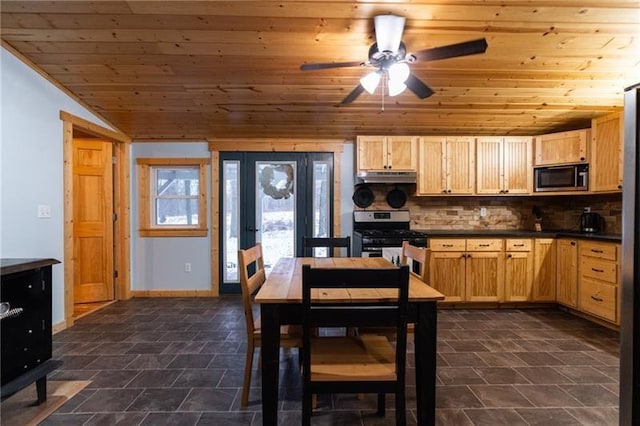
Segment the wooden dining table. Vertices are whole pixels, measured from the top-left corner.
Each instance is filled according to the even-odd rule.
[[[262,367],[262,403],[263,425],[276,425],[278,412],[280,325],[302,324],[302,265],[308,264],[314,267],[333,268],[391,268],[394,264],[383,258],[370,258],[350,257],[348,258],[281,258],[274,267],[256,296],[255,301],[260,304],[262,333],[261,345]],[[409,291],[409,323],[414,323],[415,371],[417,414],[419,425],[431,425],[435,423],[436,360],[437,334],[437,301],[444,299],[444,295],[422,281],[415,274],[410,274]],[[355,291],[347,289],[321,289],[312,294],[312,299],[330,303],[359,303],[382,302],[393,298],[395,294],[382,291]]]

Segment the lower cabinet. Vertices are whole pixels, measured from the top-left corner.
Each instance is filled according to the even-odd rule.
[[[445,302],[554,302],[619,325],[620,321],[620,245],[615,243],[564,238],[515,238],[509,239],[435,238],[428,241],[431,250],[429,284],[445,296]]]
[[[502,239],[429,239],[429,245],[431,249],[430,268],[430,282],[433,287],[445,295],[445,302],[498,302],[504,300],[504,270],[503,243]]]
[[[536,238],[534,241],[534,272],[533,295],[533,301],[540,302],[556,302],[556,249],[555,238]]]
[[[557,239],[557,248],[556,297],[556,301],[560,304],[577,309],[578,303],[578,244],[577,240],[571,239]]]
[[[532,239],[507,239],[505,242],[505,270],[504,279],[505,296],[504,300],[511,302],[520,302],[531,301],[533,297],[533,274],[534,268],[532,246]]]
[[[579,245],[579,277],[578,281],[579,303],[578,309],[616,324],[620,324],[619,306],[620,246],[616,244],[590,241],[581,241]]]

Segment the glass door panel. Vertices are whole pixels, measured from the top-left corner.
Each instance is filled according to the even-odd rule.
[[[265,268],[267,275],[281,257],[295,257],[296,227],[296,197],[295,192],[296,180],[296,161],[257,161],[255,165],[256,187],[255,195],[256,219],[256,242],[262,242]]]
[[[324,238],[331,236],[331,222],[330,205],[331,183],[330,165],[328,161],[313,161],[312,174],[312,236]],[[327,248],[313,248],[313,257],[328,257]]]
[[[240,199],[239,195],[240,183],[240,161],[236,160],[224,160],[222,166],[222,207],[221,211],[222,227],[221,226],[223,245],[221,270],[222,268],[222,281],[228,283],[239,282],[238,263],[238,254],[240,231]]]

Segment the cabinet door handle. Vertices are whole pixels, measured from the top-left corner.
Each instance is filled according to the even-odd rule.
[[[570,245],[575,246],[576,244],[576,242],[575,241],[571,241],[570,244]]]
[[[472,255],[471,254],[467,254],[466,257],[468,258],[472,258]]]
[[[512,256],[513,255],[509,254],[508,253],[507,258],[511,259],[509,258],[512,258]]]
[[[591,249],[591,252],[596,253],[602,254],[603,252],[603,250]]]
[[[480,247],[489,247],[492,245],[488,244],[479,244]]]
[[[453,244],[444,244],[441,246],[446,247],[450,248],[453,247]]]
[[[593,268],[591,268],[593,272],[603,273],[604,271],[604,270]]]
[[[524,247],[524,244],[514,244],[515,247]]]
[[[605,301],[601,298],[597,297],[593,295],[592,294],[591,299],[593,299],[593,300],[598,302],[602,302]]]

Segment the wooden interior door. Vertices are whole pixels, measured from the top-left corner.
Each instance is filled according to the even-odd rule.
[[[73,142],[73,212],[74,224],[73,228],[74,250],[74,303],[88,303],[114,300],[113,227],[112,155],[112,144],[98,139],[85,139],[75,138]]]

